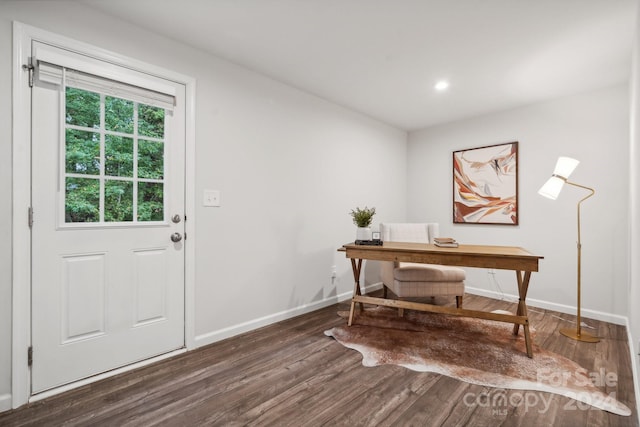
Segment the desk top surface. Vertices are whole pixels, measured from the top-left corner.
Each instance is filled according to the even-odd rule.
[[[432,244],[400,242],[384,242],[383,246],[356,245],[355,243],[347,243],[337,250],[345,252],[348,258],[429,263],[475,267],[511,269],[533,271],[538,271],[538,261],[544,257],[535,255],[520,247],[487,245],[460,245],[456,248],[439,247]]]
[[[510,246],[482,245],[469,245],[461,244],[455,248],[441,247],[431,244],[403,242],[384,242],[382,246],[357,245],[354,243],[349,243],[342,246],[341,250],[353,249],[374,251],[378,250],[394,252],[412,252],[419,253],[448,254],[486,256],[521,257],[541,259],[545,257],[535,255],[520,247]]]

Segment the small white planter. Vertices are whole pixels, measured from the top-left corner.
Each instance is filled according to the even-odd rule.
[[[372,239],[372,235],[371,228],[369,227],[358,227],[357,230],[356,236],[356,240],[370,240]]]

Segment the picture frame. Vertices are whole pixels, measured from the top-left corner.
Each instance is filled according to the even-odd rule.
[[[453,220],[454,224],[476,224],[519,225],[518,186],[518,141],[453,151]]]
[[[380,240],[381,233],[378,231],[372,231],[372,239],[373,241]]]

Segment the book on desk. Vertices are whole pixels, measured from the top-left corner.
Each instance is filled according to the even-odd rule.
[[[459,246],[458,242],[454,239],[450,237],[435,237],[434,240],[434,245],[439,247],[452,248],[456,248]]]

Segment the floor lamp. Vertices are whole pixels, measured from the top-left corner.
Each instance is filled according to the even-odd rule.
[[[570,338],[584,342],[595,343],[601,341],[598,337],[582,331],[581,328],[581,245],[580,222],[580,206],[583,201],[594,195],[595,191],[594,189],[568,181],[568,177],[575,169],[580,161],[567,157],[559,157],[554,172],[547,182],[542,186],[538,192],[541,196],[556,200],[565,183],[577,187],[590,191],[590,194],[580,200],[577,205],[577,327],[575,330],[571,329],[561,329],[560,333]]]

